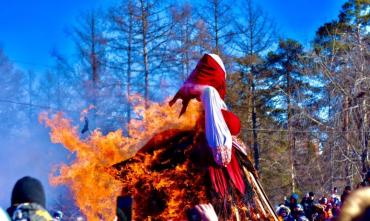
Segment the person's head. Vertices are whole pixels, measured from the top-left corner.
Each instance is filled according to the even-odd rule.
[[[54,215],[52,215],[55,220],[62,220],[63,216],[63,212],[58,210],[59,211],[54,211],[53,214]]]
[[[36,203],[43,207],[45,207],[46,202],[44,190],[42,185],[40,181],[34,178],[27,176],[25,176],[17,181],[13,188],[11,198],[11,205],[16,205],[24,203]]]
[[[304,209],[302,205],[301,204],[297,204],[294,208],[294,212],[295,216],[299,216],[304,214]]]
[[[290,210],[287,206],[283,205],[281,205],[277,210],[277,215],[284,218],[285,217],[289,216],[290,214]]]
[[[366,187],[357,190],[351,193],[346,201],[345,201],[341,210],[341,213],[339,217],[339,221],[366,221],[370,220],[370,187]]]
[[[340,204],[340,200],[338,198],[334,198],[333,197],[332,202],[333,207],[341,205]]]
[[[320,204],[325,205],[329,202],[328,201],[326,197],[322,197],[319,202]]]
[[[295,204],[298,202],[298,198],[299,198],[298,194],[294,193],[293,193],[290,198],[290,203]]]
[[[325,205],[327,205],[327,209],[332,209],[333,208],[333,204],[329,202]]]
[[[312,200],[314,200],[315,194],[314,192],[309,192],[309,198]]]
[[[17,206],[12,216],[12,220],[15,221],[49,221],[53,220],[52,216],[49,213],[45,208],[40,205],[36,203],[22,203]]]
[[[337,192],[337,187],[334,187],[333,190],[333,194],[336,194]]]

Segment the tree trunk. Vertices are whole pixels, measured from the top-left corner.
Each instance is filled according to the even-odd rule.
[[[292,90],[291,86],[292,87],[291,83],[290,72],[286,71],[287,92],[287,119],[288,139],[288,146],[290,151],[291,171],[292,192],[295,192],[295,175],[294,158],[295,152],[294,147],[295,143],[294,141],[295,139],[292,130],[291,120],[292,116],[291,98]],[[287,70],[289,65],[288,63],[284,68]]]
[[[363,109],[363,114],[362,131],[361,130],[362,138],[362,157],[361,155],[362,170],[363,174],[366,174],[368,169],[368,148],[369,148],[368,144],[369,136],[368,119],[367,114],[368,110],[366,104],[366,98],[365,98],[362,103]]]
[[[29,111],[28,115],[30,123],[31,125],[32,123],[32,105],[33,107],[32,100],[33,102],[32,97],[32,89],[33,79],[33,75],[32,77],[33,73],[30,71],[28,71],[28,77],[29,75],[28,83],[28,87],[29,103]]]
[[[147,39],[148,24],[147,17],[147,8],[145,8],[145,4],[144,0],[141,0],[141,14],[142,32],[142,36],[143,56],[144,67],[145,81],[145,90],[144,94],[145,100],[145,105],[146,109],[148,107],[149,95],[149,69],[148,58]]]
[[[130,99],[131,93],[130,95],[131,89],[131,75],[132,55],[132,48],[133,28],[133,6],[131,0],[128,4],[129,10],[129,18],[128,37],[127,41],[128,45],[127,52],[127,80],[126,78],[127,84],[126,88],[127,106],[126,112],[127,118],[127,136],[130,136],[129,129],[129,124],[131,120],[131,106]]]
[[[255,78],[256,73],[255,69],[255,65],[252,60],[252,56],[254,56],[254,46],[255,48],[254,41],[255,43],[254,34],[254,30],[252,29],[254,22],[252,18],[254,16],[253,11],[252,5],[252,1],[247,1],[248,7],[249,20],[248,18],[249,25],[249,48],[248,55],[250,59],[251,71],[251,102],[252,106],[251,117],[252,121],[253,137],[253,147],[255,166],[256,170],[259,171],[259,162],[260,154],[258,140],[257,125],[256,104],[256,99]]]
[[[344,99],[343,116],[343,130],[345,134],[346,144],[346,151],[345,153],[348,158],[352,157],[351,156],[351,150],[349,140],[350,136],[349,131],[349,103],[350,101],[348,96],[347,95]],[[346,185],[352,186],[350,185],[352,185],[351,173],[352,167],[350,160],[346,159],[345,168],[345,173]]]
[[[260,156],[259,149],[258,141],[257,128],[257,124],[256,107],[256,103],[255,86],[255,82],[254,77],[253,70],[252,68],[251,79],[251,88],[252,93],[251,97],[252,101],[252,119],[253,137],[253,144],[255,169],[258,171],[259,171],[259,160]]]
[[[98,67],[96,49],[95,47],[96,35],[95,31],[96,27],[95,14],[91,16],[90,24],[91,32],[90,31],[91,37],[90,35],[91,44],[90,59],[91,71],[92,77],[91,75],[92,81],[92,95],[91,100],[94,107],[92,111],[93,113],[93,119],[92,119],[94,127],[97,127],[96,122],[97,114],[97,83],[99,78],[98,73]]]
[[[334,143],[333,141],[332,134],[329,138],[328,142],[329,148],[329,158],[330,166],[329,170],[330,176],[330,189],[332,190],[334,187],[334,152],[333,147]],[[331,95],[329,91],[328,94],[328,106],[329,104],[328,116],[331,116],[332,112],[331,99]]]
[[[215,39],[215,53],[218,54],[219,54],[219,41],[218,24],[219,26],[218,21],[218,10],[219,4],[218,0],[214,0],[214,20],[215,24],[214,22]]]

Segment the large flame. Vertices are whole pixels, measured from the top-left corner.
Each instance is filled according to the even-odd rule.
[[[206,203],[210,201],[207,189],[207,175],[205,170],[198,167],[190,160],[192,151],[195,147],[193,141],[197,134],[191,131],[168,130],[155,136],[136,156],[115,166],[120,169],[117,174],[123,185],[123,194],[129,194],[134,196],[135,203],[133,211],[135,220],[147,220],[149,216],[156,219],[153,220],[186,220],[186,215],[187,211],[196,205],[202,203]]]
[[[88,220],[113,220],[115,215],[116,201],[116,197],[122,193],[122,181],[113,178],[111,165],[127,159],[131,157],[154,135],[162,131],[169,129],[173,129],[188,130],[194,128],[200,112],[200,105],[196,102],[191,102],[185,115],[179,118],[180,104],[170,108],[167,103],[150,103],[145,107],[145,102],[141,97],[136,96],[131,99],[134,105],[135,119],[131,120],[128,126],[128,130],[129,136],[124,136],[122,130],[118,130],[105,135],[98,130],[93,131],[89,137],[85,139],[81,139],[77,127],[72,125],[71,121],[64,117],[62,112],[50,117],[47,113],[40,114],[40,121],[45,123],[51,130],[50,136],[53,143],[59,143],[75,155],[73,162],[68,165],[64,164],[55,166],[49,178],[51,184],[56,185],[68,185],[73,194],[76,204]],[[156,180],[158,181],[154,184],[156,188],[161,188],[170,186],[173,181],[167,180]],[[169,207],[173,208],[178,206],[180,199],[172,198],[168,203]],[[185,167],[178,167],[178,172],[185,170]],[[136,172],[140,173],[141,169],[137,167]],[[174,211],[167,211],[170,213]]]

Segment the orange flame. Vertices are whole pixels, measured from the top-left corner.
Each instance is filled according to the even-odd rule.
[[[76,156],[72,163],[69,165],[64,164],[58,165],[52,170],[49,180],[52,185],[68,185],[74,196],[76,204],[88,220],[113,220],[115,215],[116,197],[122,193],[122,181],[117,180],[112,177],[112,165],[132,157],[149,139],[159,132],[169,129],[189,130],[195,126],[200,113],[201,107],[197,102],[191,102],[185,115],[178,119],[178,114],[181,108],[179,104],[171,108],[165,103],[151,103],[145,108],[143,99],[139,96],[133,96],[131,100],[134,105],[134,114],[137,118],[130,121],[128,128],[129,137],[123,136],[121,129],[104,135],[98,130],[93,131],[89,137],[85,139],[79,138],[78,128],[72,125],[71,121],[59,113],[51,117],[46,113],[41,113],[38,119],[51,129],[50,135],[52,143],[60,143],[67,149]],[[155,184],[156,188],[163,188],[169,186],[173,181],[159,179]],[[180,199],[173,198],[168,204],[171,208],[179,205]],[[140,168],[135,168],[136,173],[145,172]],[[178,168],[178,172],[186,169],[184,168]]]

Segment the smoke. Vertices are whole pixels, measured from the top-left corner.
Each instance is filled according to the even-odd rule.
[[[63,148],[62,146],[50,143],[49,130],[38,123],[36,114],[29,124],[25,127],[15,115],[17,114],[5,116],[0,114],[0,123],[4,120],[12,122],[16,125],[20,126],[9,130],[2,128],[0,131],[0,173],[0,205],[2,208],[6,208],[10,206],[10,201],[12,189],[17,180],[24,176],[31,176],[40,180],[44,186],[47,202],[47,207],[50,208],[63,192],[63,188],[51,186],[48,181],[48,177],[52,167],[63,162],[68,162],[68,151]],[[2,105],[4,104],[0,104],[0,110]]]

